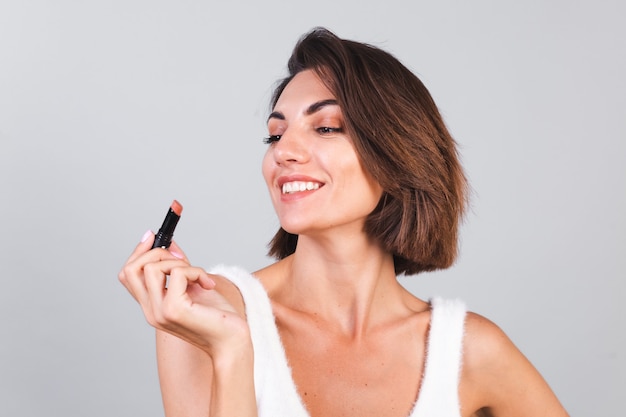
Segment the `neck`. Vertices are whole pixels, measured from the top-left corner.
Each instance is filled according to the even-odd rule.
[[[343,239],[318,239],[300,235],[296,252],[284,261],[284,281],[276,298],[278,302],[290,308],[312,316],[335,328],[339,332],[354,338],[359,338],[371,327],[385,320],[400,306],[403,290],[396,280],[392,255],[382,250],[378,244],[366,238],[357,239],[353,236]]]

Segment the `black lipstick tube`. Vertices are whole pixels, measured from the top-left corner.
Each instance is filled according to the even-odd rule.
[[[180,218],[182,211],[182,205],[176,200],[174,200],[167,213],[161,227],[156,235],[152,248],[163,248],[167,249],[171,244],[175,228]]]

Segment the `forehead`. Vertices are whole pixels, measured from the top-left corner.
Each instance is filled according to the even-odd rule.
[[[293,79],[289,82],[281,94],[275,105],[274,109],[282,111],[287,106],[306,106],[316,101],[334,98],[334,94],[329,90],[316,73],[312,70],[305,70],[295,75]]]

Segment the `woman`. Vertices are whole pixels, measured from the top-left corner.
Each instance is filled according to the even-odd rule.
[[[453,141],[429,93],[419,80],[390,54],[368,45],[341,39],[324,29],[313,30],[299,41],[288,63],[289,75],[276,89],[268,122],[268,149],[263,162],[263,172],[281,227],[271,243],[270,253],[279,261],[251,275],[237,268],[219,267],[209,273],[190,264],[179,246],[150,250],[154,235],[147,231],[118,277],[140,304],[149,323],[157,329],[158,366],[165,408],[167,416],[473,416],[567,416],[545,381],[496,325],[474,313],[466,313],[461,302],[435,299],[428,303],[413,296],[398,283],[396,276],[449,267],[456,257],[458,224],[466,204],[467,187]]]

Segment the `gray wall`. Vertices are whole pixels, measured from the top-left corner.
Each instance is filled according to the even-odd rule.
[[[117,281],[117,271],[145,230],[158,227],[172,198],[186,206],[176,237],[195,264],[236,263],[253,270],[266,263],[265,246],[277,225],[260,173],[267,103],[273,82],[284,74],[285,62],[298,36],[316,25],[325,25],[343,37],[369,42],[391,51],[419,75],[432,92],[459,144],[474,190],[472,210],[463,229],[460,258],[454,269],[401,280],[423,299],[436,294],[465,298],[471,308],[498,323],[542,372],[573,416],[617,415],[619,394],[626,388],[624,282],[626,266],[626,26],[622,25],[626,7],[619,1],[333,1],[297,2],[272,0],[222,5],[207,1],[32,1],[4,0],[0,2],[0,224],[0,262],[3,278],[0,294],[0,416],[162,416],[155,366],[153,335],[136,304]]]

